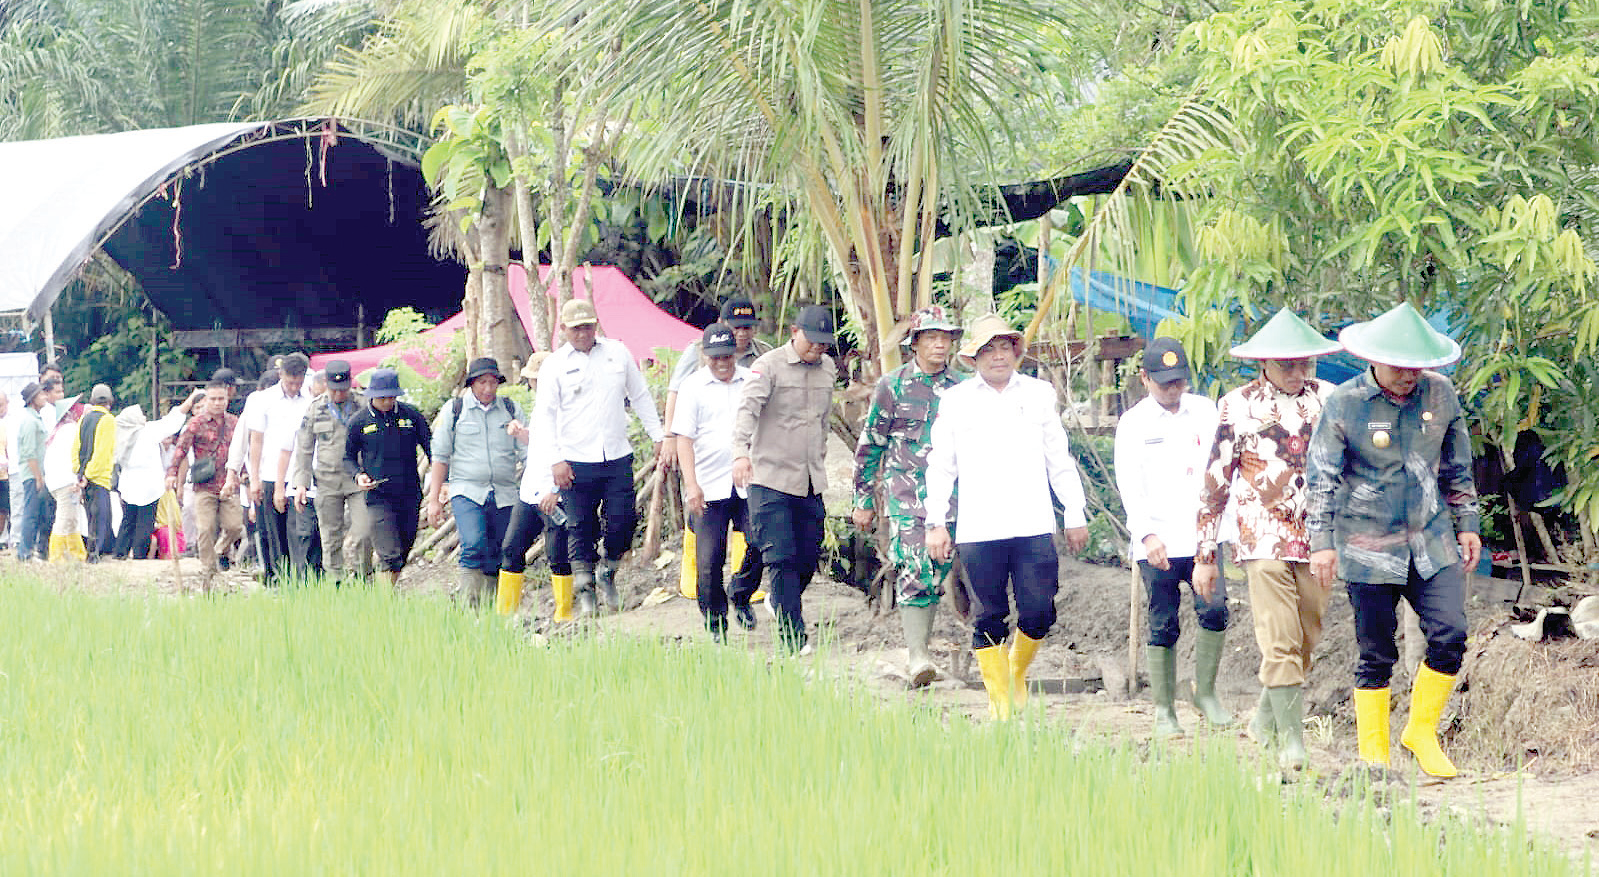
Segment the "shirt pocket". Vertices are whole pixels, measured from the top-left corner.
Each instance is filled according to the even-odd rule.
[[[924,399],[910,399],[902,401],[895,406],[894,415],[890,420],[888,431],[891,438],[912,442],[922,441],[926,437],[931,415],[931,402]]]
[[[813,391],[802,380],[776,378],[767,406],[773,412],[775,424],[786,431],[804,428],[815,418],[811,397]]]

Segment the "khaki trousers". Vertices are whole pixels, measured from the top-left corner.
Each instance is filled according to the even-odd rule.
[[[1322,633],[1322,618],[1329,595],[1313,578],[1308,562],[1268,560],[1245,560],[1242,564],[1246,573],[1255,634],[1262,657],[1259,678],[1262,685],[1268,687],[1302,685],[1311,666],[1313,651]]]
[[[226,551],[243,533],[243,512],[236,494],[231,493],[225,497],[204,491],[194,491],[193,498],[197,538],[197,551],[205,575],[209,576],[217,571],[217,557],[219,552]]]
[[[371,549],[365,491],[348,491],[324,490],[320,484],[314,503],[322,543],[324,567],[327,571],[358,577],[369,577],[372,572]]]

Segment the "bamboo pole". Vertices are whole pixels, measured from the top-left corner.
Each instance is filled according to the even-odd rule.
[[[642,549],[643,559],[651,562],[659,555],[664,480],[663,473],[658,467],[651,479],[650,497],[644,544]]]

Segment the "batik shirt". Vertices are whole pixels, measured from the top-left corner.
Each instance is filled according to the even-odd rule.
[[[1238,517],[1238,560],[1263,559],[1308,562],[1310,547],[1305,522],[1307,499],[1305,468],[1310,437],[1332,384],[1314,379],[1307,380],[1299,393],[1292,395],[1280,391],[1263,376],[1223,396],[1218,407],[1219,423],[1206,470],[1198,518],[1198,563],[1215,563],[1220,520],[1231,496]]]
[[[1412,564],[1420,578],[1428,579],[1459,560],[1456,532],[1479,532],[1480,521],[1472,470],[1471,446],[1458,396],[1448,377],[1424,371],[1413,392],[1399,399],[1382,390],[1369,371],[1340,385],[1329,398],[1311,442],[1308,465],[1310,500],[1308,523],[1312,550],[1338,548],[1339,576],[1346,581],[1379,584],[1405,584]]]
[[[876,488],[880,476],[883,480],[887,514],[891,516],[922,518],[926,489],[924,476],[931,439],[931,430],[943,392],[967,377],[948,367],[935,374],[925,373],[912,361],[886,375],[877,382],[869,410],[864,420],[855,455],[854,500],[856,508],[873,509],[876,505]]]

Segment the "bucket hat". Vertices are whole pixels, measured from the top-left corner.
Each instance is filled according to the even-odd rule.
[[[1013,327],[998,314],[987,314],[977,319],[972,325],[970,331],[965,334],[966,343],[960,348],[959,355],[966,360],[974,359],[977,353],[990,341],[996,337],[1005,336],[1012,336],[1020,340],[1024,338],[1023,333]]]
[[[935,305],[917,310],[912,316],[910,326],[901,344],[908,347],[914,345],[915,338],[921,331],[938,330],[948,332],[957,339],[963,334],[962,328],[947,316],[945,309],[941,306]]]
[[[1331,354],[1343,348],[1339,342],[1326,338],[1285,306],[1279,311],[1247,341],[1232,348],[1230,353],[1237,358],[1262,360],[1299,359]]]
[[[1436,368],[1454,363],[1461,355],[1461,347],[1457,342],[1433,328],[1411,304],[1405,301],[1373,320],[1351,325],[1341,331],[1339,339],[1347,351],[1360,359],[1379,364],[1402,368]]]
[[[547,358],[552,354],[548,351],[538,351],[531,354],[528,361],[520,371],[521,377],[530,381],[534,381],[538,379],[540,369]]]
[[[481,357],[472,361],[464,378],[463,385],[469,385],[478,378],[487,375],[494,375],[502,385],[507,380],[501,372],[497,362],[493,357]]]
[[[396,397],[403,395],[404,391],[400,385],[397,373],[394,369],[382,368],[376,370],[371,374],[368,387],[365,394],[367,398],[390,397]]]

